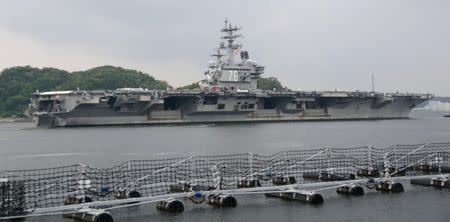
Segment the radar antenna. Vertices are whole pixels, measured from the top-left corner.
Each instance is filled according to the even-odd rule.
[[[372,86],[372,93],[375,93],[375,87],[374,78],[374,74],[373,72],[371,76]]]
[[[230,64],[234,64],[234,55],[235,51],[240,51],[241,44],[235,44],[234,41],[238,38],[243,36],[240,34],[234,34],[242,28],[240,28],[236,26],[233,26],[226,18],[224,22],[225,23],[225,27],[220,31],[226,34],[220,38],[227,40],[228,44],[226,47],[228,55],[228,63]]]
[[[220,43],[219,47],[215,49],[216,51],[215,53],[210,56],[216,57],[217,61],[220,62],[221,62],[221,58],[226,55],[221,52],[225,49],[225,46],[223,42],[220,42]]]

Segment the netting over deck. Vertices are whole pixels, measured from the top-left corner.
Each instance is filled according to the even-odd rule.
[[[282,151],[271,155],[260,155],[249,153],[227,155],[197,156],[148,160],[136,160],[128,161],[114,167],[102,169],[92,168],[80,164],[53,168],[25,170],[10,170],[0,171],[0,217],[5,216],[19,215],[29,213],[38,208],[45,208],[92,201],[120,199],[143,196],[155,196],[179,192],[186,192],[198,190],[223,190],[241,188],[274,186],[315,181],[345,180],[366,177],[417,175],[444,173],[450,173],[450,143],[428,143],[412,145],[399,145],[382,148],[367,147],[339,148],[329,148],[305,150]]]

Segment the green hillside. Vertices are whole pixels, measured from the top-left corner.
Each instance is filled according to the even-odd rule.
[[[64,90],[72,90],[78,88],[87,90],[98,89],[114,89],[128,87],[139,87],[151,89],[165,89],[170,86],[167,82],[154,79],[152,76],[135,70],[125,69],[120,67],[106,66],[98,67],[84,71],[70,72],[63,70],[52,68],[43,68],[41,69],[28,66],[23,66],[19,67],[14,67],[3,70],[0,74],[0,117],[22,116],[26,109],[33,92],[37,90],[41,91]]]

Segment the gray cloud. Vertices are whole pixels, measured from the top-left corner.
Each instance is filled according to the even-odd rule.
[[[254,58],[267,67],[266,76],[276,76],[289,88],[310,90],[329,89],[366,90],[370,89],[370,74],[375,73],[377,90],[382,91],[430,92],[442,95],[450,95],[450,89],[447,85],[450,80],[450,13],[450,1],[362,1],[358,0],[330,1],[173,1],[19,1],[0,1],[0,69],[15,65],[53,66],[73,70],[77,70],[105,64],[118,65],[142,70],[176,85],[182,85],[203,78],[202,73],[212,49],[218,44],[219,30],[225,17],[229,17],[234,24],[242,25],[245,38],[241,40]]]

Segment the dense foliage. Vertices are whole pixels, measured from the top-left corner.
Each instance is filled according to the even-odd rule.
[[[181,89],[187,90],[191,90],[200,89],[200,87],[199,82],[194,82],[194,83],[181,87]]]
[[[257,86],[259,89],[266,90],[271,90],[280,91],[287,90],[287,89],[283,87],[281,83],[279,82],[277,78],[273,77],[269,77],[267,78],[259,78],[257,81]]]
[[[134,70],[124,69],[119,67],[105,66],[95,68],[84,71],[73,72],[71,73],[66,71],[53,68],[45,68],[41,69],[28,66],[10,68],[3,70],[0,74],[0,117],[21,116],[26,109],[33,92],[37,90],[42,91],[83,89],[87,90],[98,89],[114,89],[128,87],[139,87],[151,89],[165,89],[170,86],[164,81],[156,80],[150,75]]]

